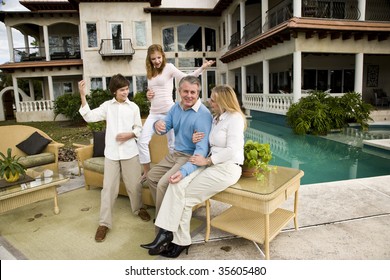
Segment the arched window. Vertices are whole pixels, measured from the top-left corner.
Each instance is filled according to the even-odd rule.
[[[195,52],[216,51],[216,33],[215,29],[213,29],[194,24],[184,24],[174,27],[170,27],[163,29],[163,47],[165,52]],[[175,34],[178,36],[175,39]]]

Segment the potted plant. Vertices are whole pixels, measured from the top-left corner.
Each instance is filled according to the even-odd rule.
[[[260,143],[256,141],[251,140],[247,140],[244,146],[244,161],[242,169],[242,176],[249,177],[256,176],[259,181],[263,180],[264,176],[263,172],[269,171],[272,169],[269,165],[269,163],[272,158],[272,154],[269,143]]]
[[[13,149],[9,148],[7,150],[7,155],[4,155],[1,151],[0,154],[0,178],[4,178],[7,182],[15,182],[19,179],[20,175],[24,175],[25,173],[25,168],[19,161],[20,157],[12,156],[11,154]]]

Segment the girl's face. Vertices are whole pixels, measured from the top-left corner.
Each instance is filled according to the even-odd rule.
[[[127,86],[120,88],[115,92],[115,99],[120,103],[121,103],[125,102],[128,96],[129,92],[129,87]]]
[[[150,59],[152,64],[154,68],[160,68],[162,64],[163,60],[163,56],[161,52],[156,51],[150,55]]]

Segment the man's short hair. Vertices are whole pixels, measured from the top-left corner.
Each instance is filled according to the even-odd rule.
[[[198,92],[200,92],[201,87],[201,83],[200,79],[194,76],[188,75],[189,76],[185,76],[180,80],[179,85],[179,91],[181,87],[184,82],[187,82],[191,84],[195,84],[198,85]]]
[[[114,93],[119,89],[130,85],[130,83],[124,76],[120,74],[117,74],[111,77],[109,84],[109,89],[112,94],[116,94]]]

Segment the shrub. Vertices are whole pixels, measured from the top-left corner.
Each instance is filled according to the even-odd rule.
[[[140,113],[143,118],[147,116],[149,113],[150,107],[150,103],[147,98],[146,96],[146,92],[137,92],[133,98],[132,97],[132,101],[138,105],[140,109]]]
[[[69,93],[59,96],[54,102],[54,112],[55,116],[54,119],[60,114],[64,115],[68,118],[73,121],[80,121],[83,119],[82,118],[78,111],[79,111],[81,104],[80,95],[75,93]]]
[[[371,105],[363,101],[360,94],[354,92],[346,93],[341,97],[333,97],[329,94],[319,91],[311,92],[307,97],[301,98],[299,102],[291,105],[286,115],[288,124],[296,134],[302,134],[325,135],[332,129],[339,129],[348,125],[348,123],[355,122],[359,123],[362,127],[364,129],[368,127],[368,120],[370,120],[370,112],[373,108]]]

